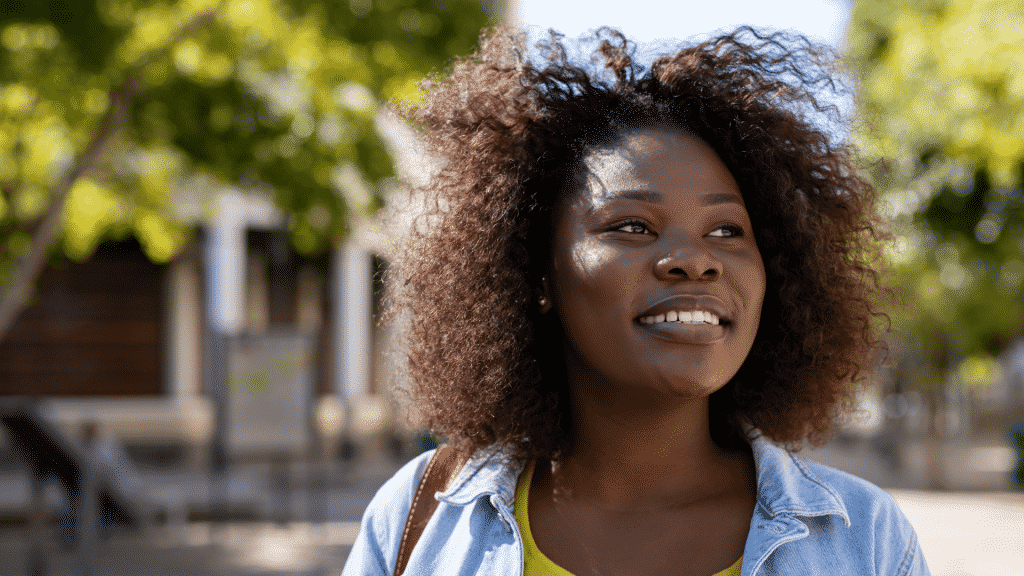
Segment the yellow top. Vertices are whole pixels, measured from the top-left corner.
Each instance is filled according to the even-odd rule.
[[[570,572],[554,563],[541,552],[534,541],[529,525],[528,510],[528,502],[529,488],[532,480],[533,464],[529,464],[520,475],[517,484],[514,503],[515,516],[523,539],[524,557],[524,576],[574,576]],[[741,576],[742,556],[730,567],[712,576]]]

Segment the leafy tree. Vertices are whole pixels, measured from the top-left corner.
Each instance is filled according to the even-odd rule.
[[[251,190],[268,190],[287,213],[294,246],[301,252],[315,252],[345,236],[351,215],[381,206],[380,183],[393,175],[392,162],[373,124],[381,100],[417,97],[416,81],[426,72],[471,49],[498,4],[464,0],[7,0],[0,2],[0,285],[5,286],[0,308],[0,338],[29,295],[32,284],[57,243],[68,257],[85,260],[104,238],[135,234],[151,259],[164,262],[174,256],[189,236],[179,208],[203,205],[203,191],[225,183]]]
[[[923,0],[916,2],[858,0],[854,5],[849,40],[852,59],[862,78],[861,104],[870,123],[860,135],[860,145],[875,165],[874,177],[897,228],[898,239],[891,253],[907,305],[896,317],[902,329],[920,339],[936,383],[951,369],[969,384],[988,381],[996,367],[993,357],[1024,332],[1024,46],[1024,5],[1016,0]]]

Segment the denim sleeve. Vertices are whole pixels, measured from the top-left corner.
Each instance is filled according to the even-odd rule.
[[[364,512],[359,533],[354,543],[342,572],[342,576],[390,576],[394,570],[402,533],[418,481],[433,451],[429,451],[410,461],[380,488]]]
[[[878,490],[877,507],[875,514],[876,561],[879,575],[910,576],[931,576],[915,530],[891,495]]]
[[[912,527],[908,527],[910,534],[897,575],[898,576],[932,576],[927,565],[916,535]]]
[[[362,521],[359,533],[349,554],[341,576],[389,576],[390,574],[380,540],[373,529],[373,518],[366,514]]]

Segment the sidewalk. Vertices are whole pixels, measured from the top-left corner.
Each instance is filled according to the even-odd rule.
[[[1024,494],[998,493],[944,493],[909,491],[891,491],[893,495],[917,532],[923,550],[933,576],[1024,576]]]

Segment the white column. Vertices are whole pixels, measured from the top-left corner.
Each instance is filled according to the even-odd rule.
[[[221,335],[232,335],[241,331],[244,321],[244,307],[246,256],[245,213],[244,199],[236,192],[229,190],[218,195],[218,211],[208,228],[209,236],[205,246],[206,268],[208,276],[206,283],[208,310],[212,327]]]
[[[331,285],[335,311],[333,320],[334,360],[334,386],[339,398],[350,407],[356,405],[370,394],[370,372],[372,325],[372,261],[370,252],[350,241],[334,248]]]
[[[199,393],[199,385],[201,370],[197,360],[200,356],[201,314],[201,294],[197,259],[186,253],[170,264],[168,274],[168,311],[166,333],[166,379],[169,394],[177,406],[184,407]]]
[[[206,298],[210,330],[205,356],[208,394],[213,408],[213,427],[210,448],[210,503],[214,514],[221,514],[227,498],[227,401],[229,368],[228,341],[230,337],[239,334],[243,326],[244,297],[246,261],[245,212],[244,199],[236,191],[226,190],[217,195],[218,209],[209,225],[208,236],[204,248],[207,275],[206,282]]]

